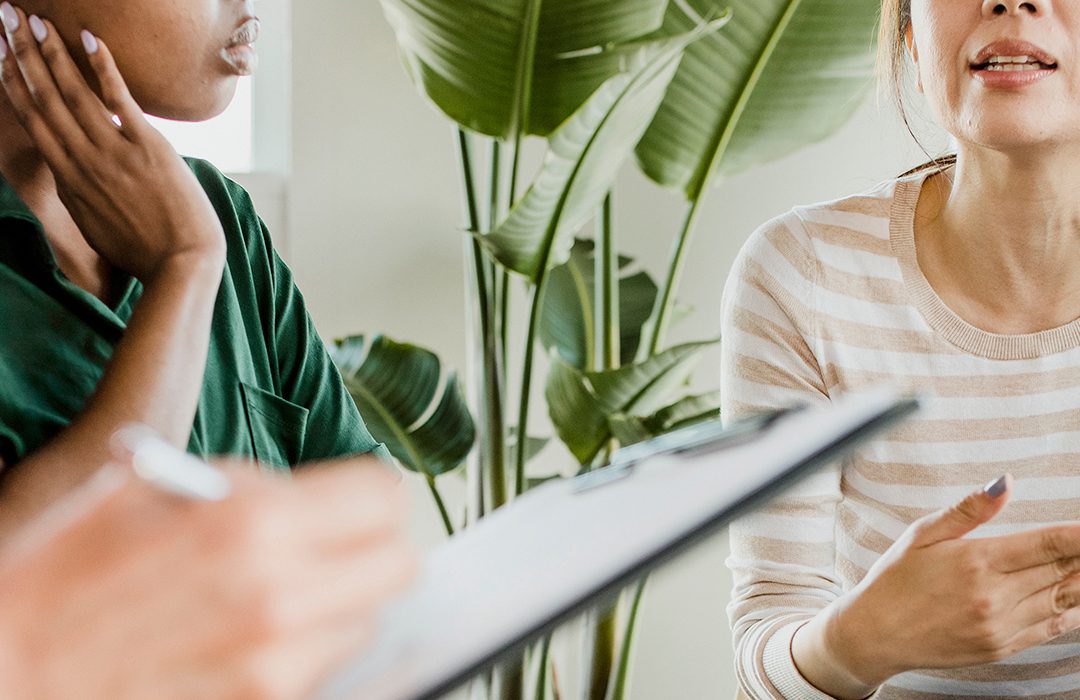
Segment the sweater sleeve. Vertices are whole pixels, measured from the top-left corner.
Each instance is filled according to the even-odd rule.
[[[755,700],[819,700],[827,697],[802,678],[791,657],[791,640],[798,628],[840,595],[841,587],[834,566],[836,508],[840,498],[840,465],[815,473],[760,510],[733,523],[730,529],[731,554],[728,564],[735,582],[728,610],[734,638],[736,671],[742,691]],[[823,404],[830,400],[817,352],[818,334],[815,301],[819,267],[811,241],[801,220],[793,213],[768,223],[751,237],[736,262],[724,293],[722,317],[722,374],[725,420],[730,421],[753,413],[798,403]]]

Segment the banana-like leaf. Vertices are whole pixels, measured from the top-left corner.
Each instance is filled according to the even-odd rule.
[[[677,391],[683,388],[697,362],[705,350],[716,345],[715,341],[676,346],[641,363],[606,372],[581,372],[557,356],[553,358],[546,389],[546,396],[551,418],[559,436],[582,465],[590,462],[613,435],[609,418],[618,415],[649,415],[666,405]]]
[[[524,125],[526,132],[546,136],[568,118],[602,83],[622,69],[623,53],[611,47],[635,41],[660,29],[668,0],[382,0],[384,11],[397,36],[407,70],[422,92],[446,115],[469,130],[505,139],[515,135]],[[526,48],[534,32],[536,39],[531,65]]]
[[[575,242],[568,261],[552,270],[542,308],[539,334],[542,344],[550,351],[555,349],[565,361],[581,370],[589,369],[594,355],[595,333],[595,243],[580,239]],[[619,262],[619,324],[621,364],[631,364],[640,344],[643,326],[649,318],[658,292],[656,285],[645,271],[632,272],[633,259],[620,255]]]
[[[530,462],[541,453],[550,441],[550,438],[542,438],[527,436],[525,442],[525,459],[526,463]],[[516,464],[518,445],[518,438],[516,426],[511,426],[509,439],[507,442],[507,449],[508,453],[507,464]]]
[[[346,386],[374,437],[385,444],[393,456],[410,470],[433,477],[453,471],[465,461],[475,440],[475,426],[454,372],[445,373],[438,357],[430,351],[377,335],[370,338],[356,336],[337,341],[331,353],[343,376]]]
[[[620,414],[611,417],[609,421],[614,435],[623,446],[638,443],[699,422],[718,419],[720,415],[721,398],[718,391],[704,395],[687,397],[649,416],[636,416]]]
[[[571,246],[571,236],[592,218],[655,113],[678,66],[686,46],[705,34],[707,29],[700,28],[685,35],[646,43],[636,53],[631,70],[610,79],[565,123],[549,139],[549,149],[540,173],[530,189],[504,222],[482,240],[502,265],[533,280],[549,268],[567,260]]]
[[[642,171],[659,184],[683,190],[692,201],[698,198],[714,174],[728,175],[787,154],[830,135],[854,113],[873,84],[875,31],[880,4],[877,0],[675,0],[669,5],[663,31],[678,33],[729,7],[733,16],[726,29],[691,46],[653,122],[636,150]]]

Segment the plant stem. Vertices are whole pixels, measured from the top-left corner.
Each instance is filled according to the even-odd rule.
[[[550,650],[552,639],[550,634],[543,639],[540,653],[540,660],[535,694],[533,700],[546,700],[547,696],[547,686],[550,657]]]
[[[493,231],[500,222],[503,204],[502,199],[502,143],[496,139],[492,139],[490,144],[489,157],[489,186],[488,219],[487,231]]]
[[[518,78],[515,85],[512,126],[513,162],[511,173],[510,188],[511,203],[516,201],[517,180],[519,171],[522,142],[529,129],[535,64],[541,12],[542,0],[527,0],[523,15],[522,33],[516,73]]]
[[[602,204],[597,231],[596,248],[594,252],[595,268],[595,287],[597,354],[599,370],[610,370],[618,367],[620,358],[619,282],[618,273],[618,256],[615,243],[614,212],[614,193],[609,193]]]
[[[480,323],[480,347],[482,355],[483,371],[480,412],[486,429],[482,433],[483,456],[481,474],[490,473],[493,508],[497,508],[506,503],[505,430],[503,416],[503,399],[502,372],[500,365],[499,343],[496,337],[493,320],[493,302],[490,275],[490,266],[477,235],[479,231],[479,218],[475,182],[471,160],[468,135],[465,130],[458,128],[459,148],[465,183],[468,217],[468,229],[473,234],[472,247],[476,299]]]
[[[616,637],[617,622],[616,617],[616,610],[614,607],[599,614],[595,622],[595,631],[593,639],[592,660],[590,667],[590,680],[587,700],[605,700],[608,693],[608,686],[615,663]]]
[[[525,465],[526,459],[525,438],[528,434],[528,420],[534,358],[542,306],[548,278],[546,263],[541,269],[531,292],[530,309],[525,344],[517,427],[519,439],[519,448],[516,452],[515,479],[514,494],[521,495],[525,490]]]
[[[469,239],[466,243],[466,256],[464,260],[466,269],[466,295],[468,354],[469,401],[471,409],[475,412],[482,411],[481,398],[484,394],[484,389],[477,366],[477,357],[480,343],[475,339],[480,335],[477,323],[479,308],[475,266],[471,258],[473,241]],[[470,140],[469,134],[460,127],[454,127],[455,142],[462,179],[462,196],[465,221],[464,228],[474,234],[479,228],[479,217],[474,174],[471,163]],[[480,445],[470,456],[467,471],[469,493],[466,499],[466,524],[474,523],[485,516],[485,484],[484,471],[486,450],[481,436]]]
[[[648,357],[659,354],[666,338],[675,301],[675,293],[679,286],[685,265],[689,241],[696,226],[704,197],[703,193],[692,200],[679,235],[675,240],[666,278],[653,320],[651,341],[648,347]]]
[[[446,530],[448,535],[452,537],[455,533],[455,531],[452,520],[438,489],[434,477],[427,476],[426,481],[440,513]]]
[[[524,696],[524,674],[526,659],[523,654],[522,658],[509,662],[502,666],[498,687],[498,700],[521,700]]]
[[[483,349],[485,398],[483,410],[487,432],[484,441],[487,447],[487,472],[490,477],[493,509],[499,508],[507,503],[505,432],[503,416],[503,401],[502,372],[499,366],[499,344],[494,332],[488,273],[481,244],[475,239],[473,245],[474,262],[476,266],[481,308],[481,327],[483,342]]]
[[[636,635],[637,621],[644,593],[647,583],[647,579],[642,579],[636,586],[630,610],[627,618],[618,659],[607,700],[625,700],[629,687],[629,673]]]

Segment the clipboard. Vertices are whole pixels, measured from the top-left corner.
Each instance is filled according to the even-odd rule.
[[[384,612],[375,645],[344,665],[315,696],[321,700],[426,700],[439,698],[591,607],[615,598],[625,587],[712,534],[740,514],[759,505],[816,467],[827,464],[917,410],[919,402],[884,389],[843,398],[827,408],[790,409],[767,414],[724,428],[715,423],[693,426],[617,452],[611,467],[539,487],[428,553],[418,584]]]

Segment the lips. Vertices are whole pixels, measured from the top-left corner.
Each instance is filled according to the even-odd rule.
[[[971,62],[971,69],[976,70],[990,70],[1004,66],[1032,66],[1044,69],[1057,69],[1057,60],[1047,52],[1039,47],[1029,42],[1013,39],[1006,39],[993,42],[982,49]]]
[[[252,45],[257,41],[260,31],[260,22],[258,18],[251,17],[245,20],[233,34],[228,45],[233,46]]]
[[[222,51],[221,56],[235,75],[246,76],[254,73],[258,65],[258,56],[253,45],[257,40],[260,32],[260,21],[256,18],[252,17],[245,20],[234,33],[226,46]]]
[[[1016,91],[1039,82],[1055,73],[1058,68],[1058,63],[1056,58],[1041,48],[1029,42],[1016,39],[1003,39],[992,43],[980,50],[970,62],[970,70],[973,77],[985,88],[993,90]]]

